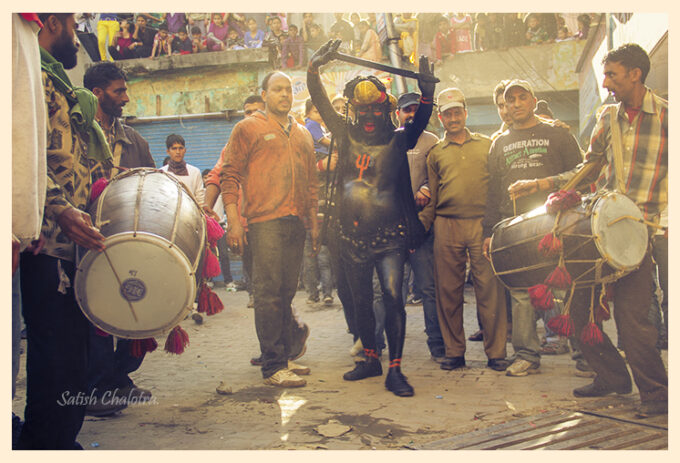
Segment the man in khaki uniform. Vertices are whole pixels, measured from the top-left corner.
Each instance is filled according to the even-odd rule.
[[[446,131],[446,135],[430,152],[427,163],[431,200],[419,216],[426,228],[434,227],[434,256],[436,299],[439,323],[446,348],[446,357],[439,367],[445,370],[452,370],[465,366],[465,337],[463,327],[463,297],[466,260],[469,253],[479,316],[484,330],[484,346],[488,359],[487,367],[501,372],[509,365],[505,359],[506,353],[507,319],[505,312],[505,300],[500,286],[482,252],[482,221],[485,211],[488,180],[487,159],[492,140],[483,135],[470,132],[465,126],[467,115],[465,97],[459,89],[449,87],[438,95],[439,117]]]

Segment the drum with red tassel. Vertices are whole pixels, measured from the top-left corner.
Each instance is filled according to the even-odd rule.
[[[87,318],[97,327],[120,338],[137,339],[149,338],[171,330],[191,312],[196,295],[196,275],[205,252],[206,240],[206,222],[201,208],[182,183],[163,171],[147,168],[130,169],[113,178],[88,211],[93,219],[94,224],[106,238],[104,242],[106,249],[102,252],[80,250],[74,286],[77,301]]]
[[[555,284],[559,276],[553,273],[558,265],[564,265],[564,274],[570,276],[577,288],[614,281],[637,268],[644,257],[648,244],[647,226],[641,222],[643,216],[636,204],[625,195],[613,192],[603,192],[598,194],[585,197],[577,205],[570,195],[556,198],[546,204],[553,214],[548,213],[545,206],[516,217],[509,218],[496,225],[490,244],[490,255],[493,271],[505,286],[511,289],[526,289],[549,280],[557,287],[569,284]],[[559,210],[557,200],[563,200],[567,207]]]

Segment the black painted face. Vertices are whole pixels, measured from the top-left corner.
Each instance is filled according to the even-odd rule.
[[[391,132],[393,127],[389,118],[389,113],[383,104],[378,105],[369,105],[357,106],[355,110],[355,117],[354,130],[355,136],[359,137],[367,141],[375,140],[384,136],[387,131]]]

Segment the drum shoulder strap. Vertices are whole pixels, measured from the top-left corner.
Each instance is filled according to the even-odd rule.
[[[122,141],[114,144],[113,149],[113,156],[112,160],[113,166],[111,173],[111,178],[115,177],[119,173],[120,169],[117,168],[121,165],[120,164],[122,153],[123,145]]]
[[[611,105],[609,109],[610,113],[610,127],[612,151],[616,181],[616,190],[622,193],[625,193],[625,184],[623,172],[623,155],[622,136],[618,119],[618,105]]]

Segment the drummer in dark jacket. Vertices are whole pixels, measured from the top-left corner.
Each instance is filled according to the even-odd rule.
[[[555,175],[575,167],[582,159],[581,151],[577,141],[567,130],[542,121],[534,113],[537,101],[532,88],[528,82],[521,80],[513,80],[505,87],[504,98],[513,122],[512,126],[498,137],[492,144],[488,161],[490,179],[485,216],[483,221],[484,253],[487,258],[493,226],[504,218],[522,214],[543,205],[549,192],[537,192],[514,201],[507,195],[508,187],[517,180],[530,179]],[[526,290],[511,290],[512,310],[512,342],[515,353],[515,360],[506,370],[507,376],[524,376],[538,372],[540,364],[540,343],[537,334],[534,310]]]
[[[112,62],[101,62],[89,68],[84,75],[84,86],[93,92],[99,101],[96,117],[104,132],[112,151],[114,167],[110,173],[109,179],[118,174],[119,168],[155,167],[147,141],[134,129],[121,122],[122,109],[128,101],[125,73]],[[131,340],[119,339],[114,352],[113,337],[97,334],[94,326],[90,323],[90,353],[88,364],[88,393],[95,397],[120,398],[133,398],[137,402],[151,399],[151,392],[136,386],[128,375],[139,368],[144,358],[144,352],[138,358],[130,354]],[[91,401],[87,406],[86,413],[95,416],[105,416],[116,412],[126,407],[126,401],[122,400]]]

